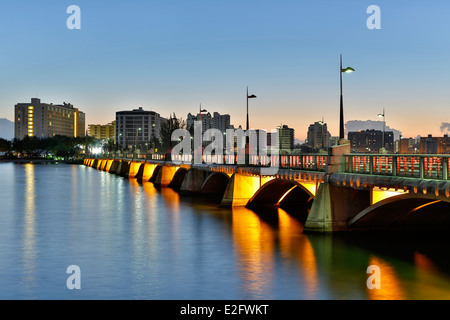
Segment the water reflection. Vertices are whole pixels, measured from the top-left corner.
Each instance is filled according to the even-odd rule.
[[[439,270],[439,269],[431,259],[424,254],[420,253],[416,251],[414,254],[414,261],[416,272],[416,281],[421,284],[421,291],[427,295],[427,299],[439,300],[443,299],[447,300],[450,299],[450,282],[447,278],[447,281],[441,281],[447,277]]]
[[[303,275],[305,284],[306,294],[308,299],[317,299],[318,281],[318,269],[314,249],[308,237],[302,233],[304,225],[297,219],[288,214],[287,212],[278,207],[279,237],[281,255],[287,259],[294,259],[299,262],[300,270]]]
[[[450,261],[446,258],[448,236],[437,239],[428,236],[410,237],[400,234],[394,238],[383,235],[376,237],[368,234],[327,236],[304,234],[302,221],[288,209],[268,208],[251,210],[244,208],[219,208],[220,202],[208,201],[198,196],[186,197],[169,188],[156,188],[149,182],[142,183],[95,170],[76,169],[58,172],[58,181],[73,182],[66,198],[57,197],[46,199],[48,193],[58,191],[60,185],[47,180],[56,173],[51,166],[24,165],[17,168],[18,180],[13,184],[4,183],[4,197],[17,198],[10,218],[14,222],[0,224],[1,235],[10,232],[15,235],[3,238],[12,244],[3,247],[0,268],[20,297],[55,297],[55,290],[65,285],[64,269],[61,283],[47,280],[55,276],[43,270],[48,266],[61,265],[73,260],[73,254],[84,263],[88,282],[97,286],[80,293],[84,297],[110,297],[154,299],[168,298],[271,299],[450,299]],[[367,267],[373,264],[381,268],[381,290],[370,290],[366,287]],[[64,228],[77,231],[68,235],[64,232],[52,232]],[[100,256],[101,266],[96,264]],[[46,189],[51,184],[55,189]],[[4,220],[10,216],[2,214]]]
[[[387,261],[376,256],[372,255],[369,261],[369,265],[377,265],[380,269],[380,289],[368,289],[368,298],[372,300],[403,300],[406,298],[406,294],[405,289],[401,283],[399,276],[393,266]]]
[[[256,214],[248,209],[239,207],[232,209],[232,224],[233,238],[238,256],[239,272],[245,294],[245,298],[255,299],[267,297],[266,288],[270,287],[273,280],[274,268],[274,235],[270,226],[259,218]]]
[[[180,197],[177,192],[170,188],[161,188],[160,191],[166,206],[167,210],[165,212],[168,216],[170,222],[171,228],[172,242],[175,244],[173,249],[176,254],[179,254],[181,249],[180,243],[181,233],[180,227],[181,229],[180,214]]]
[[[193,208],[194,213],[204,212],[209,216],[223,221],[223,228],[231,231],[235,257],[236,269],[241,285],[243,299],[271,299],[276,297],[277,279],[279,275],[280,259],[283,272],[293,269],[297,270],[290,281],[298,284],[297,292],[291,288],[291,294],[308,299],[323,299],[362,298],[376,300],[397,300],[430,298],[435,299],[450,298],[448,282],[439,286],[439,281],[444,277],[428,256],[415,252],[413,266],[395,259],[388,259],[380,252],[371,247],[378,242],[367,235],[363,235],[364,241],[352,239],[347,243],[343,243],[339,237],[315,237],[303,233],[303,224],[297,213],[290,214],[278,207],[252,209],[240,207],[228,209],[218,208],[218,203],[207,201],[198,197],[183,197],[183,202]],[[133,201],[135,245],[142,245],[143,240],[153,244],[157,243],[158,233],[156,225],[160,222],[159,217],[168,223],[171,247],[175,259],[183,259],[182,245],[180,241],[186,227],[185,213],[181,222],[180,213],[182,211],[180,194],[170,188],[155,188],[152,183],[138,183],[134,180],[129,180],[135,194]],[[382,272],[382,288],[371,290],[366,287],[367,273],[367,265],[379,265]],[[150,270],[157,262],[157,246],[149,245],[153,260],[145,265]],[[196,236],[202,233],[202,214],[199,219],[195,219]],[[135,264],[147,254],[136,247]],[[199,269],[205,267],[199,262],[204,260],[203,252],[195,252],[198,255],[196,265]],[[144,233],[148,231],[146,239],[135,237]],[[164,202],[165,212],[160,212],[161,205],[159,201]],[[396,248],[397,255],[401,255],[401,249]],[[231,226],[228,218],[231,214]],[[147,219],[145,224],[142,224],[143,219]]]
[[[24,268],[24,282],[28,284],[33,284],[36,279],[36,260],[37,256],[36,239],[36,198],[35,175],[35,166],[32,164],[24,164],[25,176],[25,191],[24,195],[25,199],[24,204],[24,220],[22,258]]]

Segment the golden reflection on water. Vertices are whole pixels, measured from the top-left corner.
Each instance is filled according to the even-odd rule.
[[[280,208],[278,208],[280,250],[282,255],[288,258],[293,258],[299,262],[301,271],[304,276],[305,283],[308,299],[316,299],[316,293],[318,286],[318,278],[317,263],[313,247],[310,241],[306,235],[302,233],[303,229],[303,224],[297,219],[288,214],[287,212]]]
[[[416,283],[418,283],[421,289],[417,292],[426,296],[418,297],[418,299],[446,300],[450,300],[450,282],[448,278],[441,274],[439,270],[431,260],[425,255],[415,251],[414,256],[414,261],[416,273]],[[443,281],[443,279],[447,279],[447,281]]]
[[[180,195],[174,190],[170,188],[161,188],[160,192],[163,197],[165,201],[167,206],[171,208],[173,211],[171,212],[179,212],[180,204]]]
[[[380,289],[367,289],[368,293],[369,300],[402,300],[406,299],[406,293],[405,289],[402,284],[400,279],[393,266],[388,262],[378,257],[372,255],[369,261],[369,265],[377,265],[380,269],[380,282],[381,286]]]
[[[231,213],[232,223],[231,227],[238,271],[245,297],[253,299],[262,298],[270,298],[270,289],[275,286],[276,258],[278,254],[284,259],[287,265],[294,263],[300,274],[299,291],[305,293],[308,299],[319,299],[319,280],[318,263],[315,250],[308,236],[303,233],[303,224],[281,208],[273,209],[270,213],[276,215],[277,225],[270,223],[260,215],[251,210],[244,207],[234,207],[226,211]],[[381,289],[370,289],[366,288],[367,298],[371,300],[443,299],[450,299],[450,281],[439,283],[443,278],[438,269],[428,257],[416,252],[414,256],[414,265],[412,269],[406,265],[398,265],[377,256],[368,253],[369,265],[379,265],[381,272]],[[159,194],[168,209],[163,215],[171,222],[174,244],[179,243],[181,223],[180,218],[180,194],[170,188],[155,188],[152,182],[139,183],[133,179],[129,181],[139,194],[135,199],[135,207],[146,203],[148,207],[141,207],[141,214],[146,216],[145,226],[139,223],[143,217],[137,216],[135,222],[135,234],[143,234],[141,228],[146,227],[148,239],[152,244],[148,248],[155,251],[154,256],[156,260],[157,226],[159,210],[155,210],[159,207],[152,198]],[[34,197],[27,197],[26,205],[27,213],[34,213]],[[34,247],[34,229],[30,228],[28,232],[28,246]],[[27,185],[27,193],[33,195],[35,190],[32,178]],[[137,250],[136,255],[140,257],[145,253]],[[26,177],[32,176],[33,172],[29,170]],[[180,248],[174,248],[176,253]]]
[[[248,209],[241,207],[236,207],[232,209],[232,229],[234,237],[235,247],[239,256],[239,268],[245,292],[254,298],[266,295],[265,288],[269,287],[273,280],[274,266],[274,235],[270,226],[259,218],[256,214]]]
[[[371,256],[369,264],[379,266],[380,270],[380,279],[381,289],[367,289],[368,293],[368,298],[372,300],[446,300],[450,299],[450,279],[446,276],[440,273],[438,269],[430,259],[425,255],[414,251],[414,264],[410,270],[408,266],[402,264],[398,266],[398,272],[392,264],[379,257]]]
[[[23,258],[24,268],[26,276],[26,280],[32,282],[35,278],[35,262],[37,254],[36,251],[36,201],[35,178],[35,168],[33,164],[24,164],[25,174],[25,180],[24,223],[23,246]]]
[[[277,252],[287,261],[294,261],[300,270],[303,282],[299,284],[299,291],[306,292],[308,299],[315,299],[318,286],[318,268],[313,247],[307,236],[302,233],[303,225],[299,220],[293,217],[281,208],[272,209],[268,214],[278,215],[278,228],[273,226],[266,222],[254,212],[245,208],[232,208],[232,228],[243,285],[247,294],[254,298],[260,296],[267,295],[267,289],[272,287],[275,262],[274,257]]]
[[[153,184],[154,183],[148,182],[143,182],[142,184],[144,192],[145,192],[146,196],[149,196],[147,197],[152,198],[156,196],[157,195],[157,191]]]

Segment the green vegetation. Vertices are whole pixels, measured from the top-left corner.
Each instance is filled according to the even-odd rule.
[[[169,122],[162,122],[160,131],[161,141],[155,140],[152,144],[161,152],[159,153],[164,153],[170,150],[176,143],[171,141],[171,136],[173,132],[177,129],[182,129],[186,128],[186,122],[181,119],[176,117],[175,112],[172,117],[170,115]]]
[[[56,135],[54,137],[41,139],[27,136],[23,140],[15,139],[11,141],[0,138],[0,154],[3,154],[7,158],[36,158],[59,159],[73,159],[82,156],[82,152],[96,143],[95,139],[91,137],[76,137],[78,138]]]

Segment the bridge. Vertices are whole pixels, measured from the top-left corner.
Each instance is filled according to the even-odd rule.
[[[177,156],[168,162],[162,154],[126,154],[120,153],[106,154],[99,157],[89,157],[84,160],[85,165],[103,171],[140,181],[149,181],[154,183],[156,187],[170,187],[182,194],[194,194],[215,195],[221,197],[221,205],[229,207],[243,206],[254,209],[269,206],[303,208],[306,213],[304,232],[322,232],[359,231],[397,229],[437,229],[450,227],[450,204],[449,155],[395,154],[350,154],[350,145],[341,145],[330,148],[327,154],[303,154],[256,156],[251,156],[247,165],[237,165],[237,156],[209,157],[203,156],[203,164],[193,164],[191,156]],[[277,167],[276,173],[264,174],[262,169],[270,166]]]

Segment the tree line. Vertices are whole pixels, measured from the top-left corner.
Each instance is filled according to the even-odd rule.
[[[66,159],[78,157],[83,150],[87,150],[89,146],[95,143],[95,139],[92,137],[69,137],[61,135],[57,135],[47,138],[40,138],[27,136],[22,139],[13,139],[12,141],[0,138],[0,153],[3,153],[6,158],[45,158],[56,157]]]
[[[47,158],[56,157],[66,159],[78,157],[91,147],[101,147],[103,152],[111,152],[122,151],[114,140],[110,139],[103,141],[90,136],[82,137],[71,137],[60,135],[46,138],[38,138],[34,136],[27,136],[22,139],[7,140],[0,137],[0,156],[11,158]],[[149,143],[148,149],[158,150],[158,153],[163,153],[171,149],[173,143],[171,139],[172,132],[177,129],[186,128],[186,122],[172,114],[169,121],[161,123],[160,135],[159,139],[153,138]]]

